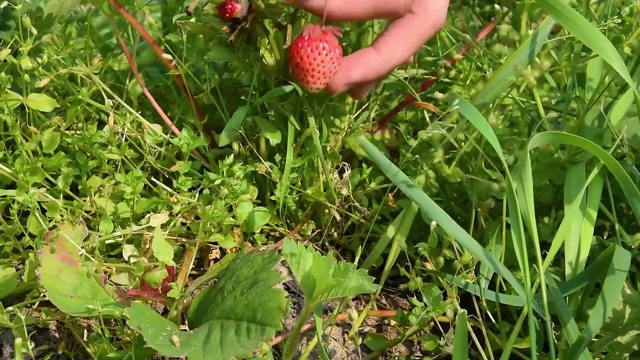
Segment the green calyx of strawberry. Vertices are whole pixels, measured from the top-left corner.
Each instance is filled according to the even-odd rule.
[[[219,15],[222,20],[227,21],[232,21],[236,19],[242,19],[246,18],[249,12],[250,4],[249,0],[224,0],[218,5],[217,10]]]

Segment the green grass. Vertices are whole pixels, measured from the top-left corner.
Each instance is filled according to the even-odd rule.
[[[632,359],[640,355],[639,318],[640,172],[640,7],[628,1],[573,2],[549,1],[452,2],[446,28],[420,50],[413,63],[392,73],[363,101],[302,92],[289,75],[286,62],[287,23],[295,34],[310,16],[271,0],[229,44],[213,4],[201,3],[190,17],[184,13],[188,3],[131,0],[121,3],[161,47],[175,69],[169,72],[147,41],[106,1],[14,1],[0,4],[0,214],[0,332],[14,358],[149,359],[158,352],[175,355],[187,347],[221,340],[220,354],[239,356],[257,348],[260,358],[291,358],[295,343],[270,344],[283,314],[284,292],[269,288],[279,277],[266,271],[278,258],[241,253],[292,238],[341,261],[305,253],[288,242],[284,256],[302,286],[315,333],[332,328],[336,319],[352,323],[350,339],[366,350],[360,358],[375,358],[406,339],[417,341],[425,357],[463,359]],[[397,337],[358,333],[366,318],[386,309],[376,298],[394,292],[412,305],[394,315]],[[368,45],[385,23],[341,23],[345,54]],[[497,28],[449,68],[442,69],[434,86],[418,95],[413,91],[494,19]],[[218,314],[265,325],[240,340],[223,338],[230,328],[215,329]],[[402,109],[382,135],[370,135],[375,123],[411,92],[424,104]],[[163,279],[172,279],[158,301],[132,296],[146,283],[158,287]],[[162,110],[161,116],[143,91],[118,40],[121,36],[147,89]],[[315,346],[323,358],[332,358],[324,338],[314,336],[300,358],[306,358]],[[365,291],[364,311],[344,317],[349,300]],[[320,304],[332,297],[341,303],[323,324]],[[178,84],[180,74],[202,111],[203,123]],[[247,292],[245,309],[223,296],[234,289]],[[49,327],[55,327],[59,337],[41,339]],[[193,333],[179,330],[186,323],[199,325]],[[146,306],[157,301],[165,308],[157,313]],[[165,124],[164,114],[178,128],[179,136]],[[365,270],[379,287],[365,286]],[[192,298],[215,277],[216,284]],[[71,231],[61,223],[81,225]],[[307,319],[295,319],[299,330]]]

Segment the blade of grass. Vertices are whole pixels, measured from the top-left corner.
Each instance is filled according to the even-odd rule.
[[[321,359],[324,360],[329,360],[329,357],[326,351],[325,347],[322,342],[322,338],[321,337],[323,332],[322,311],[322,305],[317,306],[314,312],[314,321],[316,336],[320,353]]]
[[[603,164],[598,164],[584,183],[578,194],[578,199],[571,204],[565,211],[565,214],[561,223],[554,237],[548,250],[542,267],[543,272],[547,270],[563,244],[571,229],[572,219],[576,217],[578,212],[580,211],[579,206],[587,191],[589,185],[601,170]]]
[[[385,232],[377,242],[372,250],[364,261],[360,266],[361,269],[369,269],[377,260],[381,258],[383,252],[387,247],[395,235],[404,215],[407,210],[405,209],[401,211],[401,212],[387,228]]]
[[[331,172],[328,168],[320,140],[319,133],[319,129],[316,122],[315,117],[310,109],[314,109],[309,103],[305,96],[302,96],[303,103],[305,107],[309,111],[306,111],[309,122],[310,129],[312,130],[312,137],[316,152],[319,159],[321,163],[321,167],[325,175],[325,179],[329,185],[329,189],[334,201],[338,199],[334,183],[331,179],[332,179]]]
[[[599,172],[598,172],[592,182],[588,186],[587,200],[586,205],[585,212],[580,233],[580,240],[579,249],[576,267],[576,271],[582,271],[585,267],[588,255],[590,253],[592,241],[594,234],[595,226],[599,208],[601,203],[602,193],[604,187],[605,179],[603,175]]]
[[[420,209],[426,216],[435,221],[443,229],[452,236],[457,243],[468,251],[480,261],[488,264],[494,271],[504,278],[523,299],[527,298],[525,290],[508,268],[496,259],[458,224],[405,174],[388,159],[367,139],[363,136],[359,136],[358,143],[367,155],[382,171],[405,195],[418,204]],[[534,304],[535,308],[540,309],[540,304]]]
[[[482,110],[495,103],[498,98],[513,85],[519,74],[523,70],[533,63],[537,55],[540,51],[547,40],[555,22],[554,18],[548,17],[541,22],[537,28],[503,63],[493,74],[482,90],[473,97],[472,102],[478,109]]]
[[[246,118],[246,117],[251,105],[247,104],[240,107],[234,112],[229,121],[225,126],[219,138],[219,146],[223,147],[229,145],[237,136],[240,129]]]
[[[584,196],[580,196],[580,191],[586,180],[586,165],[584,161],[577,164],[571,165],[568,170],[565,178],[564,193],[564,209],[566,213],[570,207],[575,205],[579,211],[573,213],[574,216],[569,219],[570,223],[570,230],[564,240],[564,251],[565,273],[565,278],[568,279],[574,276],[578,271],[576,266],[579,255],[580,230],[584,217],[584,213],[586,205],[586,200]]]
[[[599,279],[606,274],[601,269],[608,267],[613,260],[615,252],[615,248],[611,246],[604,251],[589,265],[584,270],[574,277],[559,285],[558,286],[563,298],[575,293],[586,286],[593,283],[594,279]],[[512,306],[521,307],[525,306],[524,300],[519,296],[494,292],[471,282],[457,278],[449,274],[434,272],[434,274],[473,294],[501,304]],[[535,300],[539,302],[543,299],[539,293],[534,296]],[[539,311],[540,316],[544,315]]]
[[[528,299],[526,309],[532,309],[532,283],[526,237],[524,228],[526,224],[532,237],[539,268],[542,264],[541,252],[538,239],[533,196],[533,182],[531,172],[531,165],[528,159],[528,152],[525,152],[525,160],[521,163],[514,179],[508,171],[509,167],[498,139],[489,123],[475,106],[461,97],[456,97],[453,104],[461,114],[474,125],[494,149],[506,170],[507,198],[509,221],[516,257],[524,278]],[[535,328],[537,321],[532,313],[528,321],[532,359],[536,358]],[[552,328],[546,300],[542,302],[549,343],[553,344],[552,335]],[[546,297],[544,283],[542,289],[543,301]],[[555,352],[552,346],[551,351],[551,357],[554,358]]]
[[[599,159],[607,168],[615,178],[627,198],[629,205],[634,213],[636,219],[640,224],[640,191],[629,175],[620,164],[613,156],[596,144],[591,141],[577,135],[556,131],[548,131],[534,135],[529,142],[528,147],[529,151],[544,145],[555,145],[559,144],[575,146],[587,151]]]
[[[277,200],[279,209],[281,213],[283,208],[287,191],[289,186],[292,167],[293,165],[293,157],[294,141],[295,131],[293,117],[291,114],[288,114],[289,121],[287,123],[287,147],[285,159],[285,166],[283,174],[278,184],[277,195]]]
[[[630,268],[631,262],[631,253],[616,244],[611,244],[615,249],[611,262],[607,268],[605,279],[602,285],[600,292],[594,305],[590,312],[589,318],[583,332],[577,341],[572,344],[567,356],[570,360],[576,358],[578,354],[582,353],[597,335],[599,331],[615,305],[616,301],[622,290]]]
[[[576,342],[580,335],[580,331],[570,308],[565,303],[561,292],[552,276],[548,271],[545,274],[547,285],[548,283],[550,298],[555,308],[560,322],[562,326],[562,332],[565,336],[564,340],[568,343],[566,344],[570,346]],[[578,359],[583,360],[593,359],[589,352],[585,350],[580,355]]]
[[[468,327],[467,329],[468,321],[467,313],[465,310],[461,310],[458,314],[455,329],[454,337],[453,342],[453,360],[466,360],[469,358],[468,349],[469,348],[468,341]]]
[[[554,0],[536,0],[536,4],[551,16],[574,36],[598,55],[612,67],[627,83],[634,92],[637,107],[640,113],[640,94],[636,85],[625,63],[620,54],[611,42],[592,24],[578,12],[568,5],[560,1]]]

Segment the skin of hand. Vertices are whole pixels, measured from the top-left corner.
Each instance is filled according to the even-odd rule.
[[[391,20],[385,29],[369,47],[364,48],[344,57],[339,69],[327,86],[326,91],[332,95],[348,91],[352,98],[361,99],[367,96],[373,89],[376,83],[396,68],[410,61],[419,48],[443,28],[446,21],[449,4],[449,0],[283,0],[289,5],[309,12],[322,18],[326,5],[326,19],[330,21],[366,21],[376,19]]]

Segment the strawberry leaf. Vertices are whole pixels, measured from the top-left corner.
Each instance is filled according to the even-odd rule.
[[[180,331],[175,325],[145,305],[135,303],[125,311],[129,325],[141,333],[152,347],[165,356],[179,356],[184,355],[194,359],[225,359],[249,357],[261,342],[272,338],[282,327],[281,321],[286,305],[285,291],[275,287],[281,280],[281,275],[273,269],[280,257],[275,252],[253,252],[235,258],[220,274],[218,282],[199,293],[194,299],[188,312],[188,324],[194,330]]]
[[[357,269],[354,264],[346,262],[337,263],[332,254],[324,256],[314,250],[287,238],[283,244],[282,251],[288,265],[299,283],[307,301],[316,303],[338,298],[353,296],[364,293],[368,293],[376,291],[378,287],[373,281],[373,277],[367,275],[366,269]]]

